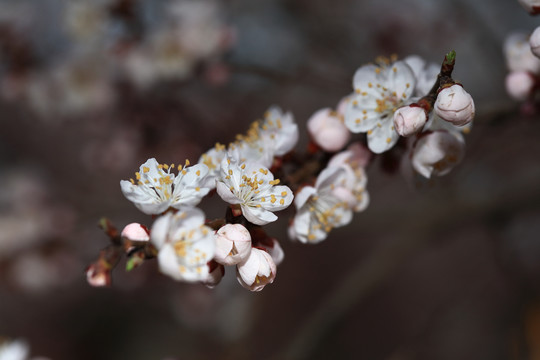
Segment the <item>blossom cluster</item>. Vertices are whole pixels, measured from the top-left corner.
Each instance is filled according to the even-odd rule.
[[[54,115],[71,115],[108,108],[123,96],[118,85],[128,85],[142,92],[159,82],[182,81],[194,75],[196,68],[202,66],[205,70],[205,78],[210,82],[221,82],[227,77],[227,70],[221,60],[222,54],[230,48],[234,41],[234,31],[225,23],[217,2],[212,0],[169,0],[151,5],[162,8],[147,12],[140,2],[117,0],[76,0],[61,2],[55,10],[61,17],[58,31],[62,37],[56,42],[64,42],[71,49],[60,58],[47,59],[46,64],[37,63],[37,50],[29,39],[22,48],[12,48],[2,43],[7,50],[3,55],[12,66],[6,66],[0,84],[0,94],[4,99],[24,101],[37,112],[47,117]],[[36,30],[30,25],[20,26],[20,19],[14,15],[12,21],[7,21],[2,31],[9,30],[0,41],[20,43]],[[17,14],[28,10],[16,3],[2,5],[1,11]],[[147,15],[161,11],[167,16],[156,24],[150,23]],[[21,9],[10,9],[19,5]]]
[[[516,32],[508,35],[504,43],[503,48],[507,67],[509,71],[505,80],[505,84],[507,92],[514,100],[523,101],[530,104],[534,104],[535,96],[538,91],[540,82],[540,25],[530,34],[520,32]],[[528,13],[532,15],[536,15],[540,14],[540,2],[533,0],[519,0],[519,2]],[[527,105],[523,109],[528,110]]]
[[[184,165],[160,163],[152,158],[143,163],[132,179],[120,181],[121,191],[139,210],[155,219],[151,227],[132,222],[119,233],[104,219],[102,226],[113,242],[88,269],[87,278],[92,285],[109,285],[110,271],[118,261],[121,251],[126,252],[128,271],[150,258],[156,258],[161,272],[176,280],[202,283],[212,288],[219,283],[228,267],[235,267],[238,283],[252,291],[260,291],[275,279],[277,267],[285,257],[279,241],[267,233],[264,226],[278,220],[278,212],[285,210],[294,202],[294,213],[288,221],[291,240],[306,244],[315,244],[327,239],[332,229],[351,223],[354,213],[365,211],[369,203],[366,169],[374,155],[390,151],[400,141],[408,143],[408,154],[404,157],[421,176],[444,175],[460,162],[464,154],[464,139],[462,133],[470,129],[475,110],[473,99],[451,76],[455,61],[455,52],[447,54],[441,67],[413,55],[403,60],[380,58],[377,63],[359,67],[353,78],[353,93],[344,97],[335,110],[324,108],[315,112],[307,122],[307,130],[311,138],[306,155],[294,151],[300,136],[299,126],[290,112],[284,112],[277,106],[270,107],[261,119],[253,122],[246,133],[237,135],[235,140],[226,146],[219,143],[201,155],[196,165],[185,160]],[[227,204],[224,218],[208,220],[200,205],[204,198],[215,193]],[[366,137],[352,138],[359,133],[366,133]]]

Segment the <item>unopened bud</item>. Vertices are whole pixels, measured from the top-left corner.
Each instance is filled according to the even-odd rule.
[[[274,281],[276,274],[276,266],[271,256],[265,251],[257,248],[253,248],[248,258],[244,262],[237,264],[237,279],[243,287],[252,291],[261,291],[265,285],[272,283]]]
[[[397,132],[402,136],[407,137],[417,133],[421,130],[427,121],[427,117],[426,112],[422,107],[418,106],[404,106],[397,109],[394,113],[394,125]]]
[[[324,150],[330,152],[335,152],[340,150],[346,145],[350,138],[350,133],[349,131],[338,114],[333,112],[327,108],[315,112],[307,122],[308,133],[309,132],[314,142]]]
[[[506,89],[509,95],[515,100],[522,101],[527,99],[531,93],[535,83],[534,76],[530,73],[526,71],[516,71],[510,73],[506,76],[505,83]]]
[[[524,9],[528,11],[531,15],[535,15],[540,14],[540,1],[538,0],[518,0]]]
[[[540,27],[537,27],[531,35],[529,39],[529,42],[531,50],[536,57],[540,58]]]
[[[208,264],[209,269],[209,273],[207,279],[202,282],[207,286],[207,287],[212,288],[216,286],[222,279],[225,273],[225,271],[224,266],[220,264],[215,261],[210,261]]]
[[[111,282],[111,278],[110,269],[105,267],[101,265],[99,261],[90,265],[89,265],[86,271],[87,282],[94,287],[105,287],[110,286]]]
[[[219,263],[225,265],[234,265],[246,260],[251,251],[252,246],[250,233],[242,224],[226,224],[218,230],[215,237],[216,245],[216,251],[213,259]]]
[[[444,120],[458,126],[462,126],[472,121],[475,113],[475,106],[471,95],[464,90],[462,86],[455,84],[440,91],[437,97],[434,107],[436,114]]]

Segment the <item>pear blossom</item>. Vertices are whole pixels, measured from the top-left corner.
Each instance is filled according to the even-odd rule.
[[[437,96],[434,106],[435,113],[444,120],[453,123],[454,125],[461,126],[471,122],[475,114],[475,106],[471,95],[464,90],[462,86],[458,84],[454,84],[441,90]]]
[[[250,254],[252,246],[251,237],[249,232],[242,224],[226,224],[218,230],[215,237],[216,245],[216,251],[214,260],[223,265],[235,265],[245,260]]]
[[[121,233],[121,236],[128,239],[132,241],[150,241],[149,231],[147,227],[138,223],[131,223],[124,227]]]
[[[295,201],[297,212],[291,226],[294,228],[288,232],[293,238],[298,240],[303,243],[317,243],[325,239],[330,231],[334,228],[346,225],[352,220],[352,211],[348,202],[338,197],[334,191],[346,175],[346,171],[343,167],[333,166],[325,169],[320,173],[314,187],[310,186],[305,186],[296,194]]]
[[[407,137],[415,134],[421,130],[427,121],[428,116],[423,108],[419,106],[408,105],[401,107],[394,112],[394,125],[397,132],[402,136]]]
[[[532,51],[529,42],[529,36],[524,33],[513,33],[507,37],[504,43],[503,49],[506,60],[507,66],[510,71],[528,71],[537,74],[540,72],[540,59],[535,56]]]
[[[525,71],[513,71],[508,74],[505,79],[505,86],[508,93],[513,99],[520,101],[526,100],[530,96],[535,85],[535,79],[533,75],[529,72]]]
[[[257,225],[264,225],[277,220],[277,216],[273,212],[285,209],[291,204],[294,196],[290,188],[279,184],[279,179],[274,179],[273,175],[267,168],[251,163],[245,163],[239,164],[235,159],[225,158],[221,164],[221,173],[216,185],[217,192],[223,200],[231,204],[235,204],[239,205],[245,218],[250,222]]]
[[[367,132],[368,147],[375,153],[382,153],[393,147],[400,136],[395,129],[393,121],[393,115],[397,108],[407,104],[414,92],[416,81],[414,74],[410,67],[403,60],[392,63],[377,65],[372,64],[363,66],[356,71],[353,79],[354,93],[347,105],[345,113],[345,125],[354,133]]]
[[[215,251],[214,231],[209,227],[204,225],[205,219],[204,213],[199,208],[187,208],[174,214],[168,213],[158,218],[154,223],[151,230],[151,241],[158,250],[158,260],[160,271],[176,280],[181,280],[191,282],[204,281],[208,278],[209,272],[208,262],[213,258]]]
[[[365,160],[365,153],[366,149],[359,143],[355,143],[350,145],[347,150],[337,154],[328,162],[328,167],[342,167],[345,171],[341,176],[337,176],[333,186],[332,193],[338,198],[347,203],[350,209],[356,212],[364,211],[369,204],[369,194],[366,189],[367,181],[367,176],[364,169],[366,165]]]
[[[179,171],[178,176],[171,172],[175,165],[159,164],[153,157],[141,165],[139,171],[135,173],[136,180],[130,179],[130,181],[122,180],[120,183],[122,192],[126,198],[134,203],[136,207],[144,213],[150,215],[161,214],[170,207],[178,209],[184,206],[193,206],[197,205],[210,189],[206,184],[204,179],[208,172],[208,167],[203,164],[198,164],[190,166],[187,160],[183,170],[181,165],[177,166]]]
[[[248,258],[237,265],[237,279],[243,287],[252,291],[260,291],[268,284],[272,283],[275,279],[277,268],[271,256],[266,251],[257,248],[253,248]]]
[[[531,50],[536,57],[540,57],[540,27],[537,27],[533,32],[530,37],[529,39],[529,43],[531,48]]]
[[[13,341],[6,341],[0,344],[0,360],[28,360],[29,356],[30,349],[27,343],[21,340],[15,340]]]
[[[344,125],[342,117],[337,113],[328,108],[324,108],[314,113],[307,122],[308,131],[313,141],[325,151],[334,152],[338,151],[344,147],[350,138],[350,133],[346,126]]]
[[[460,163],[463,158],[465,149],[465,143],[462,135],[458,132],[453,132],[445,130],[436,130],[438,131],[429,132],[421,136],[417,141],[414,146],[411,157],[411,162],[414,169],[423,176],[429,179],[432,175],[441,176],[450,172],[456,165]]]

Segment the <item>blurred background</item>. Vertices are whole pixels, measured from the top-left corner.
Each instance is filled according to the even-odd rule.
[[[514,30],[532,31],[540,22],[527,14],[516,1],[489,0],[465,1],[286,0],[230,1],[188,0],[0,0],[0,337],[27,339],[33,354],[57,360],[160,359],[474,359],[540,359],[540,148],[538,115],[521,116],[519,104],[512,102],[504,92],[505,65],[501,47],[505,37]],[[159,274],[154,260],[126,274],[121,263],[114,273],[112,289],[90,288],[83,270],[109,242],[96,223],[104,215],[119,227],[135,221],[148,224],[152,222],[120,194],[119,180],[130,178],[150,156],[164,163],[183,163],[186,157],[194,161],[217,142],[229,143],[273,103],[294,114],[303,135],[298,151],[306,146],[305,121],[319,108],[334,107],[350,90],[354,70],[378,56],[418,54],[437,63],[453,48],[457,53],[455,76],[475,98],[477,113],[464,162],[444,178],[411,182],[400,173],[395,158],[379,157],[368,167],[370,206],[348,226],[333,231],[327,240],[313,247],[290,242],[287,237],[287,213],[267,231],[279,240],[286,253],[275,282],[260,293],[251,293],[239,286],[231,270],[216,289],[176,282]],[[223,216],[226,205],[214,197],[201,203],[209,218]]]

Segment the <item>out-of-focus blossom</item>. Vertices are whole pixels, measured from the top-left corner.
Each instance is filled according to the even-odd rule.
[[[88,43],[94,41],[103,37],[108,24],[108,6],[112,5],[112,0],[73,0],[65,2],[64,16],[65,26],[69,34],[82,43]]]
[[[350,138],[350,133],[346,126],[344,125],[342,117],[337,113],[328,108],[324,108],[314,113],[307,122],[308,131],[314,142],[324,150],[330,152],[335,152],[340,150],[346,145]]]
[[[434,105],[434,110],[436,114],[444,120],[458,126],[462,126],[465,125],[473,120],[475,113],[475,106],[471,95],[465,91],[461,85],[455,84],[440,91]]]
[[[328,163],[328,167],[340,167],[346,171],[341,175],[336,177],[332,191],[334,196],[347,203],[351,210],[358,212],[365,210],[369,204],[369,194],[366,189],[367,181],[367,176],[364,169],[365,165],[365,150],[361,144],[357,143],[351,145],[348,149],[335,155]]]
[[[226,224],[218,230],[215,237],[216,245],[216,250],[214,260],[223,265],[235,265],[245,260],[249,255],[252,246],[250,233],[242,224]]]
[[[252,291],[260,291],[268,284],[272,283],[275,279],[277,268],[271,256],[265,251],[257,248],[253,248],[250,253],[249,257],[243,262],[237,265],[237,278],[239,282],[243,287]]]
[[[463,158],[465,150],[465,144],[462,135],[458,132],[452,132],[444,130],[437,130],[423,135],[418,139],[412,151],[411,160],[413,168],[424,177],[429,178],[433,175],[440,176],[444,175],[450,172],[456,165],[460,163]]]
[[[513,33],[506,38],[503,48],[506,60],[507,66],[510,71],[528,71],[536,74],[540,72],[540,59],[533,54],[529,43],[529,35],[522,33]]]
[[[440,66],[435,63],[427,63],[424,59],[419,56],[415,55],[411,55],[402,60],[409,65],[413,72],[416,79],[416,84],[415,91],[413,95],[418,97],[424,96],[429,93],[435,82],[438,74],[440,70]]]
[[[298,141],[299,135],[298,130],[298,126],[294,120],[292,113],[289,112],[285,113],[278,106],[271,106],[264,115],[264,119],[262,122],[258,123],[260,136],[270,138],[270,142],[275,156],[280,156],[284,155],[293,149]]]
[[[209,272],[209,268],[207,264],[213,258],[215,251],[215,246],[214,231],[204,224],[205,220],[204,214],[200,209],[194,208],[190,208],[178,212],[174,214],[168,213],[160,217],[154,222],[151,232],[151,240],[158,250],[158,260],[160,271],[176,280],[188,281],[189,282],[204,281],[208,278]]]
[[[538,57],[540,57],[540,27],[537,27],[533,32],[530,37],[529,42],[531,49],[532,52]]]
[[[215,261],[210,261],[208,265],[209,267],[209,272],[208,276],[203,282],[207,287],[212,288],[216,286],[222,279],[225,273],[225,270],[223,265],[218,263]]]
[[[529,72],[525,71],[513,71],[506,76],[505,83],[506,90],[511,97],[517,101],[521,101],[526,100],[530,96],[533,89],[535,85],[535,79],[533,75]]]
[[[399,135],[406,137],[413,135],[422,130],[427,121],[427,116],[426,112],[422,107],[418,106],[412,106],[411,105],[398,108],[394,114],[394,124],[395,128]]]
[[[413,71],[404,61],[398,61],[387,65],[383,63],[379,66],[371,64],[363,66],[356,71],[353,81],[355,92],[347,106],[345,114],[345,124],[353,133],[367,132],[368,147],[375,153],[382,153],[393,147],[399,138],[399,134],[394,130],[393,115],[396,110],[407,103],[413,94],[416,82]]]
[[[278,185],[280,181],[274,178],[273,174],[266,168],[255,164],[245,163],[241,164],[226,157],[221,164],[221,175],[217,182],[217,192],[223,200],[231,204],[237,204],[241,206],[243,216],[250,222],[257,225],[264,225],[277,220],[277,216],[273,212],[282,210],[288,207],[291,203],[294,197],[290,188],[282,185]]]
[[[273,238],[269,238],[269,241],[264,243],[259,244],[259,246],[263,248],[269,253],[273,260],[276,266],[280,265],[283,261],[285,256],[284,252],[281,246],[277,240]]]
[[[346,175],[346,171],[343,167],[333,166],[325,169],[320,173],[314,187],[308,186],[303,187],[296,195],[295,200],[295,204],[297,211],[291,226],[295,229],[289,233],[296,239],[303,243],[317,243],[325,239],[330,231],[334,228],[346,225],[352,220],[352,211],[348,202],[341,199],[334,193],[334,189],[339,186],[341,181]]]
[[[210,190],[206,185],[204,178],[208,172],[207,166],[203,164],[196,164],[190,167],[188,161],[184,167],[178,165],[178,175],[175,176],[171,171],[175,165],[159,164],[153,157],[141,165],[139,171],[135,173],[136,180],[130,179],[130,181],[122,180],[120,183],[123,194],[126,198],[134,203],[137,208],[146,214],[153,215],[162,213],[170,207],[178,209],[184,206],[196,206],[201,200]]]
[[[0,360],[28,360],[30,350],[28,345],[25,341],[19,340],[14,340],[12,341],[6,341],[0,344]]]

